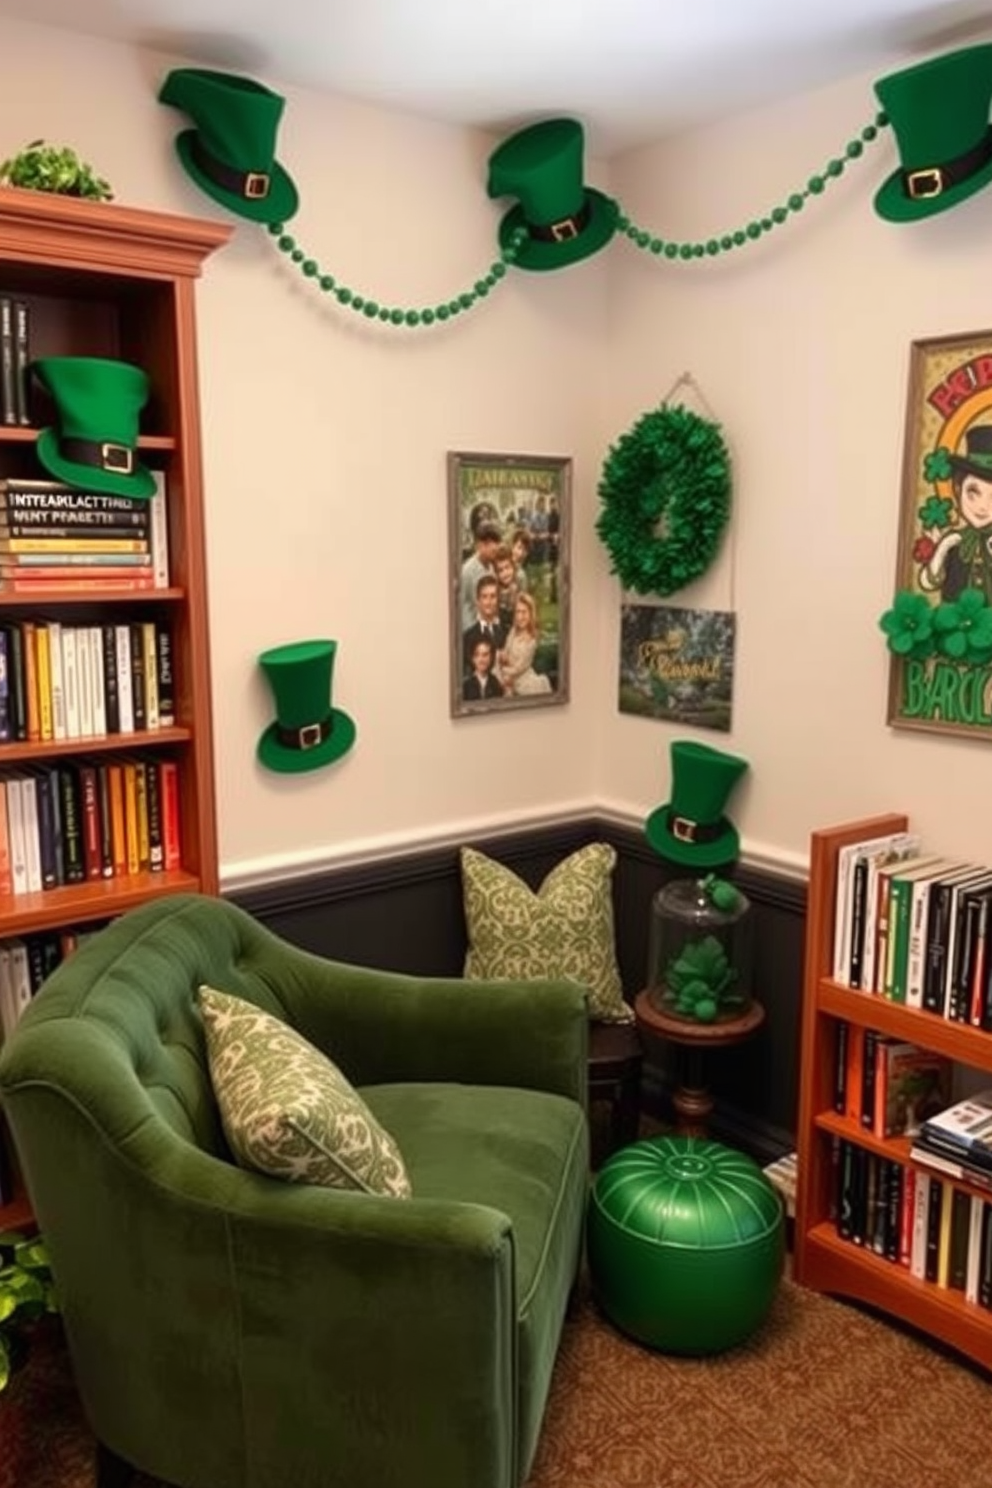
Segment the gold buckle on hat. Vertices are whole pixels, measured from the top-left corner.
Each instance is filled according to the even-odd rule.
[[[938,166],[910,172],[907,177],[907,187],[910,197],[914,199],[926,199],[940,195],[944,189],[943,171]]]
[[[687,818],[680,816],[675,816],[671,822],[672,835],[679,841],[691,843],[695,841],[695,836],[697,823]]]
[[[549,230],[554,241],[559,243],[571,240],[578,236],[578,230],[574,217],[568,217],[550,225]]]
[[[322,727],[320,723],[300,727],[298,733],[299,749],[307,750],[316,746],[322,742]]]
[[[103,442],[100,447],[102,467],[107,471],[129,475],[133,472],[133,452],[128,446],[107,442]]]
[[[268,174],[263,172],[248,172],[245,177],[243,190],[245,198],[256,199],[263,199],[268,195],[270,184],[270,178]]]

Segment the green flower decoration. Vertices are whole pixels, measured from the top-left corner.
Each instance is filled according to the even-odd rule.
[[[680,954],[670,965],[666,977],[666,985],[678,997],[684,992],[701,987],[701,992],[694,991],[694,996],[705,994],[717,997],[731,984],[735,975],[720,941],[715,936],[707,936],[699,941],[685,945]]]
[[[918,510],[917,514],[921,525],[925,529],[936,528],[942,530],[950,526],[954,502],[949,498],[942,498],[932,494]]]
[[[714,874],[709,874],[701,882],[702,890],[715,908],[725,913],[731,913],[738,907],[741,895],[734,885]]]
[[[950,452],[945,446],[941,446],[925,456],[923,462],[923,475],[925,480],[935,484],[939,481],[950,479],[952,471]]]
[[[910,590],[901,590],[896,593],[892,608],[884,613],[879,621],[879,625],[886,637],[888,648],[896,655],[906,659],[924,659],[933,654],[935,647],[934,627],[935,609],[925,596]]]
[[[933,624],[939,651],[952,660],[983,664],[992,658],[992,612],[981,590],[970,588],[963,591],[957,600],[938,605],[934,613]]]

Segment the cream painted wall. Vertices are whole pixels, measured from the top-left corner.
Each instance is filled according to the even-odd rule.
[[[735,461],[735,537],[705,579],[672,600],[722,609],[735,597],[738,638],[733,733],[720,735],[622,716],[610,706],[618,682],[614,644],[598,692],[603,703],[594,794],[618,812],[638,819],[667,796],[669,740],[693,736],[746,755],[752,767],[731,803],[748,852],[781,864],[803,865],[810,828],[888,810],[906,810],[934,847],[987,860],[991,849],[986,798],[992,762],[988,743],[892,730],[886,724],[887,653],[876,621],[893,596],[909,346],[912,339],[992,327],[989,268],[992,245],[992,192],[986,190],[942,217],[895,227],[874,214],[871,197],[897,163],[894,140],[887,130],[837,185],[769,238],[715,261],[660,263],[626,245],[611,256],[611,381],[607,399],[610,440],[661,399],[681,371],[691,371],[723,426]],[[616,164],[612,185],[633,220],[671,239],[704,239],[742,225],[785,200],[868,123],[877,107],[869,76],[855,79],[628,156]],[[614,616],[619,595],[614,581],[599,601]]]
[[[222,867],[230,885],[600,806],[635,822],[668,794],[668,742],[691,733],[616,712],[619,591],[594,531],[599,473],[608,444],[690,370],[727,433],[735,465],[736,526],[714,570],[677,601],[736,608],[740,624],[733,735],[698,737],[745,753],[753,769],[732,804],[750,855],[801,869],[810,827],[884,809],[908,808],[928,839],[958,853],[986,853],[982,792],[990,761],[984,745],[892,731],[885,726],[886,653],[875,623],[892,596],[908,349],[913,337],[987,327],[992,191],[926,223],[893,228],[872,213],[871,194],[896,161],[888,134],[826,196],[769,239],[725,259],[673,266],[618,242],[598,258],[551,276],[517,273],[482,307],[443,331],[398,336],[327,306],[252,226],[238,224],[231,244],[210,262],[198,295]],[[287,99],[279,153],[299,182],[304,203],[292,229],[325,269],[390,303],[430,304],[473,282],[493,256],[499,209],[484,198],[488,137],[286,87]],[[571,454],[576,464],[572,704],[503,718],[448,719],[445,452],[457,448]],[[70,142],[114,182],[121,203],[234,220],[189,184],[173,159],[172,139],[185,120],[155,102],[160,80],[180,59],[0,20],[6,84],[0,107],[5,151],[37,136]],[[632,217],[666,236],[696,238],[734,228],[783,199],[841,148],[875,112],[870,78],[861,77],[622,158],[611,170],[589,161],[588,179],[618,194]],[[317,633],[340,640],[334,699],[359,721],[359,745],[342,763],[310,777],[274,777],[256,766],[253,747],[272,710],[254,658],[265,646]]]
[[[198,296],[221,858],[225,883],[241,883],[331,862],[590,807],[595,734],[602,716],[599,618],[595,606],[580,602],[572,620],[572,704],[494,718],[449,719],[446,450],[482,450],[572,455],[575,481],[574,588],[584,596],[602,559],[592,528],[606,325],[606,261],[594,260],[557,275],[511,274],[502,289],[464,319],[432,333],[393,333],[326,304],[255,226],[238,223],[232,242],[209,262]],[[278,153],[299,184],[303,206],[291,226],[306,249],[341,280],[390,304],[427,306],[469,287],[495,258],[498,208],[485,197],[486,159],[495,142],[481,135],[278,85],[287,98]],[[5,149],[39,136],[71,143],[113,182],[121,203],[235,220],[189,183],[172,156],[172,138],[189,121],[155,102],[158,85],[176,59],[22,24],[0,22],[7,81],[0,106]],[[269,644],[326,634],[339,640],[333,699],[359,723],[358,746],[334,768],[296,777],[266,773],[253,759],[257,736],[271,718],[271,701],[254,658]]]

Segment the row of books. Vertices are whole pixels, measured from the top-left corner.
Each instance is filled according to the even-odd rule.
[[[98,932],[100,925],[95,924],[35,935],[0,940],[0,1043],[9,1036],[28,1003],[55,969],[82,944]]]
[[[918,835],[902,833],[854,844],[839,853],[835,908],[833,977],[842,984],[979,1028],[992,1031],[992,867],[951,859],[925,851]]]
[[[930,1282],[941,1289],[961,1291],[966,1301],[992,1311],[992,1200],[968,1193],[936,1173],[932,1175],[866,1150],[855,1143],[840,1139],[835,1145],[836,1177],[834,1219],[838,1236],[908,1270],[918,1280]]]
[[[22,621],[0,626],[0,741],[57,742],[171,727],[175,721],[175,686],[171,630],[163,621],[148,621],[79,626],[43,621]]]
[[[148,499],[78,489],[53,481],[10,476],[0,481],[0,590],[22,594],[43,594],[104,589],[129,592],[169,587],[169,546],[164,474],[155,471],[156,490]]]
[[[30,360],[30,308],[28,302],[0,292],[0,415],[4,424],[30,426],[32,421],[29,375],[27,370]]]
[[[919,1132],[927,1118],[943,1110],[950,1098],[952,1062],[942,1055],[845,1020],[838,1020],[835,1045],[833,1109],[880,1139]]]
[[[181,865],[181,832],[178,767],[176,761],[138,756],[115,756],[112,762],[90,759],[37,767],[0,779],[0,893],[16,896],[94,880],[128,877],[143,871],[169,871]]]

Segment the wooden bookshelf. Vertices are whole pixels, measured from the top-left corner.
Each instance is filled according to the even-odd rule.
[[[848,1297],[891,1314],[950,1345],[988,1369],[992,1369],[992,1312],[966,1300],[961,1292],[913,1277],[907,1268],[839,1236],[832,1214],[834,1177],[833,1148],[838,1138],[913,1169],[907,1137],[879,1138],[833,1109],[837,1028],[841,1020],[908,1041],[976,1069],[992,1071],[992,1035],[928,1012],[895,1004],[880,995],[848,988],[832,979],[836,882],[839,852],[846,846],[908,829],[905,815],[890,814],[812,833],[811,842],[803,995],[795,1249],[795,1279],[813,1289]],[[992,1195],[953,1179],[953,1185],[988,1200]]]
[[[124,751],[177,762],[181,829],[181,868],[167,872],[146,872],[17,895],[0,895],[0,940],[102,922],[163,894],[218,891],[205,544],[196,355],[195,285],[206,259],[229,239],[231,229],[219,223],[0,187],[0,291],[27,303],[30,320],[30,358],[59,355],[103,356],[132,362],[147,372],[152,393],[143,412],[139,448],[144,463],[165,473],[171,587],[132,593],[94,590],[28,596],[0,591],[0,622],[8,624],[25,619],[79,625],[159,619],[170,629],[176,686],[174,727],[66,741],[21,741],[0,744],[0,780],[10,768],[69,762],[75,755],[110,760]],[[55,415],[36,390],[33,427],[0,425],[0,477],[50,478],[34,456],[37,434]],[[0,1229],[30,1223],[30,1205],[15,1169],[6,1204],[0,1202]]]

